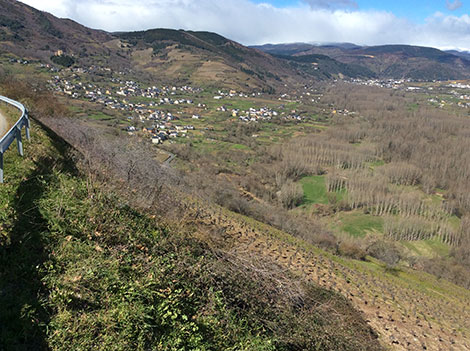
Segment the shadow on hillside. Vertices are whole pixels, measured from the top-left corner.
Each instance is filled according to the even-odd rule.
[[[34,170],[18,187],[13,205],[17,216],[14,224],[10,231],[11,237],[11,244],[5,248],[0,247],[0,351],[13,350],[47,350],[46,337],[46,329],[49,319],[49,312],[46,306],[48,293],[44,287],[41,272],[44,263],[48,258],[49,252],[47,240],[49,239],[47,223],[39,210],[39,201],[45,192],[49,181],[51,181],[54,168],[75,172],[75,168],[70,160],[58,159],[47,157],[36,161]],[[67,146],[59,141],[52,144],[64,156]]]

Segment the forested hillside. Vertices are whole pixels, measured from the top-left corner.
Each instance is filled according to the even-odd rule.
[[[429,81],[430,80],[438,80],[461,79],[469,77],[470,62],[466,56],[457,52],[448,52],[429,47],[425,47],[406,45],[359,46],[351,44],[340,44],[318,45],[295,43],[294,44],[264,45],[254,47],[269,54],[288,56],[295,60],[314,55],[325,55],[352,68],[360,66],[364,73],[369,72],[368,76],[384,79],[408,79]]]

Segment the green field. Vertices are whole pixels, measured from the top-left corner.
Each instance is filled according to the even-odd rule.
[[[325,176],[314,175],[302,178],[299,183],[300,183],[304,192],[304,199],[302,205],[306,207],[310,205],[319,204],[324,204],[326,205],[331,203],[331,201],[341,201],[345,195],[345,191],[338,192],[334,193],[336,200],[332,199],[333,193],[328,194],[325,182]]]
[[[349,234],[354,237],[363,237],[369,233],[383,233],[383,225],[384,221],[382,217],[379,217],[362,213],[363,212],[350,212],[348,213],[342,213],[338,215],[338,218],[334,225],[338,229]]]
[[[406,247],[413,254],[420,256],[431,258],[437,256],[448,257],[450,252],[450,247],[437,239],[430,239],[432,240],[410,241],[401,241],[402,245]]]
[[[95,113],[88,115],[88,118],[94,120],[109,120],[114,118],[114,117],[101,112],[96,112],[98,113]]]
[[[327,194],[327,188],[326,190],[325,180],[324,176],[310,176],[304,178],[300,180],[300,184],[301,184],[304,192],[304,196],[303,205],[320,204],[328,204],[329,202]]]

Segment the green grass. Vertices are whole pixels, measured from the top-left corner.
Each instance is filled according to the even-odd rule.
[[[385,165],[385,162],[382,160],[378,160],[374,162],[368,162],[367,164],[370,168],[375,169],[373,168],[379,167]]]
[[[70,112],[74,114],[78,114],[83,112],[83,109],[80,107],[76,105],[69,104],[67,107]]]
[[[250,148],[248,146],[240,144],[232,144],[231,148],[235,149],[236,150],[250,150]]]
[[[191,235],[160,224],[153,218],[128,206],[125,200],[95,184],[78,171],[68,156],[68,147],[50,137],[34,125],[32,143],[25,143],[26,157],[22,158],[9,151],[5,156],[6,184],[0,187],[1,226],[0,257],[0,349],[35,350],[262,350],[318,349],[325,350],[362,350],[365,342],[369,342],[373,350],[379,349],[366,324],[344,299],[333,293],[307,284],[303,286],[302,305],[278,288],[279,279],[291,279],[289,275],[272,277],[233,262],[236,257],[225,258],[222,251],[214,255],[213,250]]]
[[[88,115],[88,118],[94,120],[109,120],[114,118],[114,117],[101,112],[97,112]]]
[[[325,183],[325,179],[324,176],[308,176],[310,177],[305,177],[300,180],[300,184],[301,184],[304,192],[304,196],[303,205],[320,204],[328,204],[329,202],[327,195],[327,191]]]
[[[368,233],[383,233],[383,226],[384,222],[383,218],[362,213],[363,212],[353,212],[351,213],[343,213],[339,214],[337,222],[335,224],[336,227],[354,237],[364,237]]]
[[[409,250],[416,255],[423,257],[432,258],[436,256],[441,257],[448,257],[450,253],[450,247],[437,239],[430,239],[432,240],[410,241],[403,241],[400,243]]]

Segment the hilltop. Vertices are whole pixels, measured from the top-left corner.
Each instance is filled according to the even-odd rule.
[[[248,90],[272,91],[316,80],[342,77],[351,78],[382,78],[426,80],[444,80],[470,77],[470,62],[467,54],[450,51],[446,52],[432,48],[404,45],[390,45],[363,47],[348,43],[321,45],[301,43],[247,47],[214,33],[166,29],[153,29],[145,31],[122,33],[111,33],[86,27],[68,19],[61,19],[13,0],[1,0],[0,4],[4,10],[0,16],[0,47],[24,59],[38,59],[44,62],[66,65],[104,65],[115,70],[131,70],[140,75],[142,80],[158,79],[164,83],[210,84],[214,87]]]
[[[39,59],[43,62],[67,65],[79,64],[83,66],[104,65],[115,70],[131,70],[140,76],[142,80],[158,79],[165,83],[208,84],[218,87],[247,90],[272,91],[288,85],[295,85],[313,79],[326,79],[339,75],[357,77],[368,76],[369,72],[349,67],[329,58],[320,60],[321,65],[314,70],[307,66],[286,61],[247,47],[214,33],[164,29],[154,29],[145,31],[124,33],[112,33],[88,28],[68,19],[61,19],[13,0],[1,0],[0,5],[4,10],[0,16],[0,47],[7,51],[25,59]]]

